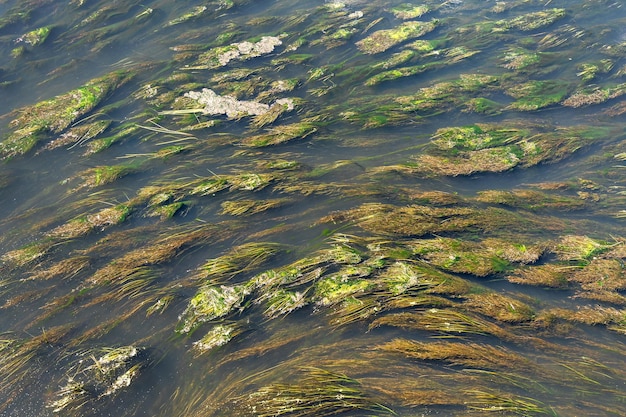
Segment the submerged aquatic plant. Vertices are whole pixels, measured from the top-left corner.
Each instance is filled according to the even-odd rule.
[[[227,411],[241,416],[410,415],[425,413],[445,415],[624,415],[624,395],[614,386],[625,378],[619,336],[626,334],[623,219],[623,135],[624,53],[617,3],[568,1],[567,10],[524,0],[504,2],[453,1],[393,4],[353,2],[251,4],[249,0],[221,0],[183,5],[154,2],[147,8],[128,1],[105,4],[75,0],[65,3],[30,0],[1,5],[0,30],[7,40],[25,32],[21,44],[1,50],[0,89],[10,95],[27,90],[44,98],[17,97],[29,104],[8,114],[0,150],[0,275],[4,329],[0,343],[0,412],[16,415],[51,412],[61,415],[132,414],[148,403],[151,411],[168,416],[217,416]],[[140,379],[152,352],[138,346],[158,346],[154,378]],[[106,75],[65,88],[95,71]],[[169,368],[187,371],[169,373],[166,385],[158,375]],[[467,75],[454,71],[462,63]]]
[[[390,409],[379,403],[360,390],[359,382],[345,375],[332,372],[317,368],[310,367],[301,369],[304,376],[299,384],[274,384],[262,387],[247,396],[243,396],[238,400],[243,403],[243,409],[258,416],[267,416],[298,415],[303,417],[308,416],[328,416],[351,411],[365,411],[381,413],[387,415],[393,413]]]
[[[363,52],[367,54],[374,54],[381,53],[392,47],[408,40],[418,38],[435,29],[439,22],[436,19],[429,22],[413,21],[405,22],[392,29],[382,30],[377,31],[356,43],[357,47]]]
[[[40,102],[34,105],[22,108],[16,111],[16,118],[11,121],[10,125],[12,132],[0,145],[0,156],[4,159],[26,154],[38,143],[46,138],[49,133],[61,133],[74,122],[95,108],[102,101],[117,88],[130,80],[135,74],[131,71],[117,71],[91,81],[79,88],[45,101]]]
[[[126,388],[134,381],[140,370],[147,364],[144,355],[145,349],[132,346],[123,346],[116,348],[109,348],[95,349],[78,355],[88,359],[79,359],[68,372],[67,382],[56,393],[57,399],[47,405],[55,413],[76,412],[89,404],[113,395]]]
[[[181,315],[179,321],[177,332],[183,334],[189,334],[196,330],[198,326],[205,322],[224,317],[232,312],[236,309],[242,306],[245,299],[252,291],[251,285],[246,284],[231,286],[220,286],[206,285],[200,288],[196,294],[191,298],[187,307]]]

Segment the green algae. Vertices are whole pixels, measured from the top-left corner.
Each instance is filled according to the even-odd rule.
[[[206,334],[202,338],[195,342],[193,342],[192,348],[197,355],[204,354],[226,344],[243,331],[235,325],[219,325],[217,325]]]
[[[604,87],[596,86],[588,88],[580,89],[576,91],[562,102],[562,105],[575,108],[603,103],[607,101],[621,96],[626,93],[626,84],[623,83],[612,86],[606,86]]]
[[[506,191],[493,190],[489,191],[479,192],[478,201],[500,204],[506,206],[522,208],[528,210],[534,211],[543,210],[555,210],[568,211],[584,209],[587,205],[580,197],[554,196],[536,191],[528,190],[520,190]]]
[[[537,110],[560,103],[566,97],[569,92],[570,87],[568,83],[552,80],[545,81],[530,81],[507,88],[506,93],[517,100],[508,106],[512,109],[520,111],[532,111]]]
[[[436,66],[433,64],[429,65],[428,64],[415,66],[396,68],[392,70],[382,72],[370,78],[363,83],[367,86],[373,86],[381,83],[387,81],[392,81],[397,79],[416,75],[424,72]]]
[[[103,121],[92,113],[100,103],[57,132],[24,125],[22,134],[35,136],[33,146],[52,139],[43,151],[59,146],[74,147],[90,159],[77,163],[77,153],[54,151],[69,162],[60,175],[86,183],[41,209],[33,198],[1,221],[7,320],[19,309],[43,310],[28,331],[51,320],[76,322],[76,333],[45,350],[62,367],[75,358],[66,348],[80,348],[82,363],[91,364],[88,355],[105,356],[92,348],[121,337],[142,340],[125,344],[159,346],[165,361],[190,371],[159,389],[159,398],[170,398],[162,412],[169,415],[217,415],[224,408],[240,414],[624,414],[613,381],[623,379],[620,347],[607,339],[624,334],[623,242],[606,234],[608,227],[597,219],[622,207],[621,167],[608,167],[620,160],[619,106],[596,119],[591,107],[622,96],[621,83],[610,84],[604,78],[621,76],[614,44],[615,70],[601,71],[568,47],[608,54],[608,31],[584,32],[568,24],[553,28],[565,16],[574,23],[592,8],[568,7],[567,13],[518,0],[486,9],[470,2],[446,2],[428,12],[441,19],[436,40],[402,40],[374,58],[350,43],[389,23],[378,18],[395,12],[378,4],[340,5],[337,2],[315,9],[299,8],[297,17],[272,5],[272,16],[245,16],[245,7],[223,16],[212,9],[234,7],[226,2],[206,3],[210,10],[178,23],[182,33],[174,39],[175,27],[146,31],[135,42],[169,34],[162,44],[183,53],[167,64],[157,63],[158,80],[148,71],[142,73],[142,87],[125,102],[133,106],[101,108]],[[74,380],[41,379],[60,414],[106,412],[115,402],[130,404],[124,415],[136,410],[139,401],[127,394],[144,390],[136,368],[121,366],[114,393],[95,399],[80,371]],[[218,124],[184,93],[208,88],[271,107],[287,93],[303,100],[257,115],[239,113]],[[74,1],[89,32],[95,24],[108,28],[84,37],[102,48],[103,37],[134,32],[111,23],[158,17],[163,24],[193,8],[188,6],[164,18],[163,11],[116,13]],[[234,43],[255,33],[286,33],[283,47],[257,56],[232,58],[244,43]],[[25,378],[12,378],[39,359],[29,351],[0,359],[2,381],[26,382]],[[117,187],[119,158],[134,158],[129,167],[143,167]],[[41,233],[31,249],[16,237],[22,230],[10,222],[33,222],[24,233]],[[296,243],[294,250],[274,252],[271,245],[259,244],[259,238]],[[40,190],[43,201],[67,190],[66,181]],[[455,76],[451,65],[466,59],[474,74]],[[20,198],[19,178],[1,188]],[[609,233],[620,235],[621,219],[612,217]],[[48,288],[23,289],[34,280],[49,281]],[[511,121],[513,112],[549,109]],[[561,123],[564,109],[583,125]],[[12,388],[0,390],[17,403],[21,393]],[[545,174],[545,185],[525,183]],[[32,154],[33,161],[49,161],[47,154]],[[308,370],[312,362],[333,372]],[[555,116],[553,121],[536,121],[542,113]],[[200,61],[213,55],[223,66]],[[27,51],[19,59],[30,62],[35,51]],[[518,100],[509,106],[503,92]],[[44,373],[28,367],[34,379]],[[309,152],[322,149],[321,161]],[[598,186],[571,177],[591,178]],[[504,180],[493,190],[492,178]],[[261,38],[247,38],[253,48]],[[205,375],[224,376],[218,383]],[[568,66],[558,61],[572,55]],[[529,32],[523,40],[514,31]]]
[[[474,244],[453,239],[439,238],[434,240],[424,240],[416,241],[410,245],[415,254],[428,263],[436,266],[445,271],[459,273],[469,274],[482,277],[506,271],[511,268],[510,263],[499,255],[495,249],[478,244]]]
[[[470,175],[481,172],[498,172],[507,171],[519,166],[525,168],[542,163],[555,162],[567,157],[596,140],[607,136],[609,132],[603,127],[574,126],[551,131],[542,126],[528,124],[501,126],[484,124],[450,128],[440,128],[430,141],[431,149],[415,158],[413,163],[405,168],[409,171],[427,176],[449,176]]]
[[[286,199],[273,199],[269,200],[248,200],[226,201],[221,204],[222,210],[220,214],[235,216],[249,216],[253,215],[284,206],[290,201]]]
[[[391,11],[395,17],[399,19],[406,20],[418,18],[430,11],[430,7],[426,5],[416,5],[409,3],[405,3],[398,6],[392,8]]]
[[[116,395],[121,390],[126,388],[135,381],[140,371],[146,364],[142,354],[146,349],[131,346],[121,346],[123,347],[95,349],[85,354],[94,363],[79,361],[68,370],[67,383],[56,392],[57,399],[47,405],[54,413],[65,412],[76,412],[91,402],[96,402],[102,398]]]
[[[542,54],[517,47],[518,48],[512,48],[506,51],[502,57],[503,67],[517,71],[527,71],[539,65],[542,61]]]
[[[550,25],[556,21],[563,18],[565,15],[565,9],[555,8],[529,13],[512,19],[508,21],[508,25],[516,29],[527,31],[535,30]]]
[[[0,155],[5,159],[25,154],[50,133],[60,133],[81,117],[88,113],[92,110],[114,90],[125,83],[133,76],[132,72],[126,71],[119,71],[90,81],[82,87],[51,99],[40,102],[32,106],[22,108],[16,111],[16,118],[10,122],[10,126],[13,131],[0,145]]]
[[[367,54],[376,54],[381,53],[403,42],[420,37],[434,30],[439,22],[436,20],[428,22],[412,21],[405,22],[393,29],[383,30],[377,31],[356,43],[357,47],[363,52]]]
[[[235,310],[241,307],[246,297],[250,294],[251,290],[250,286],[245,284],[231,286],[214,286],[208,285],[201,288],[198,291],[189,301],[188,305],[180,317],[176,331],[181,334],[189,334],[196,330],[202,323],[221,318],[231,313]]]
[[[24,34],[20,39],[24,42],[32,46],[38,46],[43,44],[47,39],[51,31],[51,27],[45,26],[33,30]]]
[[[178,17],[167,22],[166,26],[172,26],[184,23],[202,17],[208,9],[206,6],[197,6],[190,11],[185,13]]]
[[[357,295],[366,291],[372,287],[372,283],[367,280],[359,279],[351,279],[340,271],[337,275],[324,278],[317,282],[315,289],[314,299],[319,304],[325,306],[329,306],[343,301],[347,298]]]
[[[301,122],[299,123],[276,126],[267,133],[246,137],[240,143],[245,146],[256,148],[278,145],[296,139],[303,139],[315,133],[318,129],[315,124],[306,122]]]
[[[265,297],[260,298],[262,299],[267,298],[265,302],[266,307],[263,313],[268,319],[272,319],[287,315],[294,311],[304,307],[309,303],[306,297],[306,293],[298,291],[291,291],[283,289],[279,289],[272,292]]]
[[[256,391],[238,399],[246,413],[252,411],[261,415],[285,415],[296,412],[302,417],[313,416],[328,416],[357,410],[362,412],[366,411],[384,415],[393,415],[390,409],[382,405],[362,391],[359,382],[345,375],[317,368],[307,367],[300,370],[304,377],[298,384],[281,384],[277,383],[261,387]]]

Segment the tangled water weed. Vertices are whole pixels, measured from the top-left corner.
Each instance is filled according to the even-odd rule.
[[[494,415],[624,415],[626,292],[624,91],[626,68],[623,32],[624,10],[618,2],[550,0],[410,2],[392,0],[252,2],[248,0],[117,2],[0,0],[0,112],[0,415],[149,416]]]

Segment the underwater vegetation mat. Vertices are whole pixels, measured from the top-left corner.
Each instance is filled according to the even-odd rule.
[[[0,160],[0,413],[10,415],[149,416],[490,415],[626,415],[624,352],[626,285],[624,281],[625,154],[623,6],[602,0],[481,2],[477,0],[411,3],[383,0],[252,3],[248,0],[120,2],[0,1],[0,96]]]

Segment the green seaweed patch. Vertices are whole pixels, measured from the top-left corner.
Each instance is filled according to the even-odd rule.
[[[582,293],[585,294],[585,298],[592,298],[588,295],[597,293],[602,294],[626,290],[626,280],[624,280],[625,267],[621,258],[617,259],[613,258],[604,259],[604,258],[595,257],[590,260],[588,264],[574,272],[570,277],[570,281],[578,283],[582,289]]]
[[[554,80],[547,80],[543,81],[530,81],[512,86],[504,91],[517,100],[509,105],[509,108],[520,111],[532,111],[540,109],[560,103],[566,97],[569,92],[570,84],[566,82]]]
[[[80,187],[94,188],[100,186],[112,183],[121,178],[136,172],[138,171],[138,166],[135,164],[120,164],[122,165],[100,166],[89,169],[79,174],[78,176],[83,179],[83,183]]]
[[[259,161],[259,167],[264,169],[282,171],[290,171],[297,170],[301,168],[301,164],[297,161],[278,158],[280,159],[276,159],[267,161]]]
[[[41,259],[51,250],[55,243],[54,239],[45,239],[43,240],[34,242],[17,249],[7,252],[0,257],[0,260],[4,263],[13,267],[19,268]]]
[[[49,26],[45,26],[33,30],[26,33],[19,38],[18,41],[21,41],[32,46],[38,46],[43,44],[47,39],[50,33],[52,28]]]
[[[605,74],[609,72],[613,69],[614,65],[614,61],[609,59],[606,59],[595,62],[588,62],[579,64],[578,68],[577,76],[579,76],[583,82],[588,82],[594,79],[599,74]]]
[[[392,29],[382,30],[377,31],[356,43],[359,50],[367,54],[375,54],[383,52],[394,46],[404,42],[408,40],[420,37],[434,30],[440,22],[437,20],[433,20],[429,22],[413,21],[405,22]]]
[[[155,206],[149,209],[149,210],[146,214],[147,217],[159,217],[163,220],[167,219],[172,218],[178,213],[182,211],[187,206],[187,202],[174,202],[169,204],[159,205]]]
[[[530,13],[508,20],[507,25],[513,28],[524,31],[530,31],[545,27],[561,19],[565,16],[565,9],[555,8]]]
[[[393,296],[410,293],[421,292],[437,287],[445,282],[446,277],[427,272],[423,266],[416,264],[401,261],[397,261],[392,264],[381,273],[378,278],[379,284],[383,290]],[[412,255],[412,251],[407,253]]]
[[[148,363],[144,348],[132,346],[123,346],[114,348],[103,348],[87,350],[81,355],[76,355],[81,358],[67,372],[67,382],[56,393],[57,400],[50,400],[47,405],[55,413],[77,413],[84,407],[90,407],[104,398],[110,397],[115,395],[135,382],[140,372]],[[83,355],[90,360],[83,359]]]
[[[124,222],[131,213],[132,209],[130,206],[123,204],[105,208],[95,213],[85,216],[73,219],[53,229],[46,233],[47,236],[59,239],[73,239],[81,236],[85,236],[95,230],[102,231],[110,226],[119,224]]]
[[[420,17],[430,11],[430,7],[426,5],[417,5],[409,3],[404,3],[394,7],[391,10],[395,17],[399,19],[406,20],[415,19]]]
[[[251,285],[245,284],[230,286],[217,286],[207,285],[200,288],[197,292],[190,300],[187,307],[181,315],[178,324],[176,328],[176,332],[182,334],[190,334],[198,328],[202,323],[224,317],[241,307],[245,299],[253,291]]]
[[[225,345],[238,335],[242,333],[242,329],[238,326],[233,324],[219,324],[215,326],[200,339],[192,344],[192,349],[196,355],[204,354]]]
[[[495,76],[479,74],[463,74],[456,80],[443,82],[427,87],[422,88],[415,94],[411,96],[403,96],[397,97],[394,101],[400,105],[403,111],[410,112],[415,112],[436,114],[445,111],[453,106],[461,105],[469,99],[473,94],[483,94],[497,85],[499,78]]]
[[[190,191],[189,194],[194,195],[206,196],[207,195],[214,195],[219,192],[228,188],[229,184],[228,178],[225,176],[216,176],[214,177],[200,180]]]
[[[402,64],[410,60],[418,54],[410,49],[405,49],[397,53],[392,54],[389,58],[385,60],[373,65],[372,67],[377,69],[379,68],[385,70],[393,68]]]
[[[508,49],[501,58],[502,64],[504,68],[520,71],[537,66],[542,60],[542,54],[538,52],[534,52],[518,47],[514,47]]]
[[[280,69],[289,64],[292,65],[300,65],[305,64],[312,60],[316,56],[313,54],[302,53],[298,54],[291,54],[272,59],[270,63]]]
[[[307,122],[300,122],[298,123],[276,126],[267,133],[251,136],[244,138],[240,143],[245,146],[256,148],[278,145],[295,139],[302,139],[317,132],[318,128],[315,124]]]
[[[367,79],[364,83],[367,86],[372,86],[377,85],[383,82],[390,81],[402,78],[413,76],[424,72],[432,68],[438,66],[434,63],[429,63],[431,64],[426,64],[414,66],[397,68],[379,73]]]
[[[470,310],[495,319],[502,322],[515,323],[529,322],[535,318],[535,311],[528,305],[516,299],[506,295],[495,292],[489,292],[475,293],[465,295],[465,300],[462,305]]]
[[[361,279],[347,278],[341,274],[326,276],[316,283],[313,297],[316,303],[323,306],[331,306],[342,302],[347,298],[362,294],[374,288],[374,283],[365,279]]]
[[[443,150],[449,150],[454,149],[462,151],[473,151],[500,146],[516,142],[524,138],[528,137],[531,133],[529,129],[486,124],[476,124],[466,126],[441,128],[437,130],[430,143],[437,148]]]
[[[259,267],[280,254],[286,252],[286,248],[279,244],[268,242],[253,242],[234,247],[227,253],[219,257],[207,260],[200,269],[197,277],[204,279],[209,279],[213,282],[228,277],[230,278]]]
[[[569,271],[561,265],[551,264],[544,264],[546,265],[529,266],[518,268],[513,271],[506,277],[508,281],[517,284],[551,288],[564,289],[568,287],[569,283],[568,279]]]
[[[228,65],[232,61],[243,61],[269,54],[278,46],[282,45],[281,36],[263,36],[258,38],[238,43],[234,43],[227,46],[217,47],[210,50],[200,55],[196,65],[183,68],[188,70],[199,69],[214,69]]]
[[[483,172],[502,172],[510,170],[520,164],[520,159],[523,155],[523,151],[518,145],[508,145],[499,147],[482,149],[474,151],[460,152],[453,156],[444,156],[423,154],[415,157],[415,172],[428,176],[466,176]]]
[[[197,6],[188,12],[187,12],[176,18],[171,20],[166,23],[166,27],[168,26],[172,26],[187,22],[193,20],[197,19],[201,17],[206,14],[208,9],[207,6],[201,5],[203,6]]]
[[[396,206],[388,204],[368,203],[352,209],[332,213],[328,216],[321,218],[319,223],[337,223],[350,222],[365,230],[384,236],[421,236],[456,231],[469,232],[478,230],[489,231],[506,229],[508,231],[517,230],[522,231],[536,224],[536,220],[527,215],[521,216],[506,210],[491,207],[478,209],[470,207],[436,207],[416,205],[406,206]]]
[[[546,210],[553,210],[568,211],[584,209],[587,205],[585,201],[580,198],[561,196],[555,196],[538,191],[528,190],[515,190],[511,191],[497,190],[488,190],[479,192],[477,200],[481,202],[504,205],[505,206],[520,208],[533,211]]]
[[[266,308],[263,313],[263,315],[271,319],[286,315],[307,305],[309,301],[308,300],[305,292],[297,291],[292,291],[280,288],[266,296],[262,298],[266,300]]]
[[[572,261],[576,262],[580,261],[584,262],[588,262],[594,257],[606,252],[613,248],[614,244],[607,242],[590,238],[586,236],[574,235],[567,235],[559,239],[554,245],[551,251],[557,255],[558,259],[565,261]]]
[[[13,131],[0,145],[0,158],[9,158],[27,153],[40,141],[46,138],[48,133],[59,133],[66,129],[74,122],[92,110],[115,89],[130,80],[134,74],[129,71],[118,71],[90,81],[84,86],[48,100],[43,101],[31,106],[24,107],[16,111],[17,117],[8,124]]]
[[[317,368],[309,367],[300,367],[299,373],[304,374],[304,378],[300,377],[295,382],[292,375],[289,383],[274,383],[260,387],[253,392],[241,396],[235,399],[238,406],[243,407],[243,413],[252,413],[262,416],[275,416],[291,414],[301,417],[316,417],[336,415],[356,412],[360,414],[395,415],[393,411],[378,402],[363,390],[359,381],[352,379],[346,375]]]
[[[213,195],[223,190],[228,189],[232,191],[258,191],[268,186],[276,179],[276,175],[265,173],[255,174],[257,173],[240,173],[242,174],[221,175],[208,178],[202,178],[189,184],[190,187],[189,194],[202,196]]]
[[[505,259],[499,256],[495,249],[480,243],[462,241],[457,239],[443,238],[426,240],[416,240],[410,243],[410,246],[416,255],[427,262],[449,272],[471,274],[479,277],[483,277],[506,271],[511,268],[510,263]]]
[[[409,172],[430,176],[448,176],[469,175],[479,172],[502,172],[518,166],[528,167],[547,162],[556,162],[597,140],[609,137],[611,130],[605,127],[574,126],[546,132],[541,126],[523,125],[502,126],[486,124],[478,124],[466,126],[439,129],[432,139],[429,147],[426,152],[416,156],[412,164],[404,169]]]
[[[469,112],[492,116],[501,114],[505,106],[495,101],[486,98],[480,97],[475,98],[468,99],[464,104],[463,112]]]
[[[250,216],[270,210],[281,207],[287,204],[290,201],[287,199],[271,199],[267,200],[245,200],[225,201],[221,203],[222,211],[219,213],[223,215],[240,216]]]
[[[626,82],[612,86],[608,86],[602,87],[596,86],[575,91],[573,94],[562,102],[564,106],[576,108],[591,105],[599,104],[626,94]]]
[[[46,150],[50,150],[66,146],[70,148],[70,149],[76,146],[81,146],[102,133],[109,127],[112,122],[109,120],[100,120],[89,123],[85,123],[71,127],[57,138],[47,144],[44,149]]]
[[[324,35],[318,40],[311,42],[311,46],[314,46],[319,43],[323,44],[329,49],[337,47],[343,45],[357,33],[357,29],[355,28],[341,27],[333,32]]]

